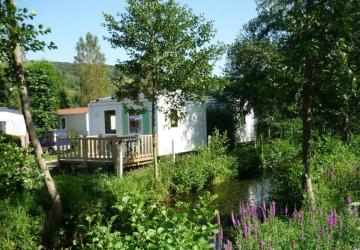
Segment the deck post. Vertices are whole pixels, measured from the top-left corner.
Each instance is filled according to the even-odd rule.
[[[60,141],[59,143],[60,138],[58,137],[56,138],[57,148],[56,146],[57,152],[57,165],[60,169]]]
[[[172,159],[175,164],[175,146],[174,139],[172,139]]]
[[[84,152],[83,150],[84,154],[84,164],[86,168],[87,166],[88,150],[88,141],[87,137],[85,137],[83,138]]]
[[[117,175],[118,177],[122,177],[123,175],[123,150],[122,143],[119,143],[118,148],[118,160],[116,165],[116,169]]]

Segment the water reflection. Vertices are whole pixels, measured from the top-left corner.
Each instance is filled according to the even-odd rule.
[[[209,190],[212,194],[216,194],[218,197],[216,201],[215,200],[215,205],[221,214],[228,214],[232,211],[236,211],[238,208],[240,203],[249,203],[253,205],[260,206],[263,200],[267,202],[271,200],[271,190],[270,179],[265,177],[258,178],[245,180],[235,180],[227,181],[217,184],[213,185]]]

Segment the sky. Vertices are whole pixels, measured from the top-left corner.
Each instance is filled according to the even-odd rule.
[[[106,64],[113,65],[119,60],[126,60],[126,52],[121,49],[113,49],[108,42],[102,38],[107,35],[106,28],[101,25],[104,23],[103,12],[113,14],[125,12],[126,0],[16,0],[17,7],[25,7],[37,13],[34,23],[43,25],[51,28],[52,33],[41,38],[45,41],[52,41],[57,45],[58,49],[54,50],[34,53],[29,52],[26,56],[27,60],[32,60],[45,59],[50,61],[69,62],[74,62],[75,48],[77,42],[81,36],[85,36],[86,32],[91,32],[99,37],[100,47],[106,58]],[[256,16],[256,7],[255,0],[177,0],[181,3],[186,5],[190,8],[197,14],[203,14],[206,19],[214,21],[214,25],[217,31],[214,42],[219,41],[228,44],[233,42],[239,33],[243,25]],[[215,71],[216,74],[220,73],[225,61],[224,57],[217,65]]]

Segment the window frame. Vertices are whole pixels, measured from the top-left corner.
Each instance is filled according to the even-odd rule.
[[[178,110],[174,109],[171,109],[169,115],[170,127],[173,128],[177,128],[179,125],[179,115]]]
[[[117,128],[116,121],[116,110],[114,109],[110,109],[112,110],[104,110],[104,130],[105,134],[112,135],[117,133],[117,131],[116,126]],[[111,129],[111,117],[114,116],[115,116],[115,128],[113,129]],[[107,115],[107,113],[111,113],[110,112],[114,114]],[[109,122],[109,124],[106,123]],[[108,119],[106,118],[109,117]],[[110,126],[107,126],[108,125]]]
[[[143,134],[143,115],[141,114],[130,114],[129,112],[128,119],[128,123],[129,133],[130,135],[134,135]],[[131,129],[130,122],[131,118],[139,118],[140,123],[140,127],[139,132],[133,133],[132,134]]]
[[[66,130],[67,128],[67,124],[66,117],[61,117],[60,120],[60,129],[62,130]]]

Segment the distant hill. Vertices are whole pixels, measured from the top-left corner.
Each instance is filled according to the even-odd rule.
[[[80,102],[80,81],[79,77],[76,72],[76,69],[74,63],[64,62],[52,62],[58,69],[60,71],[63,84],[63,86],[68,97],[70,106],[73,107],[79,106]],[[110,79],[113,77],[114,67],[115,66],[107,65]]]

